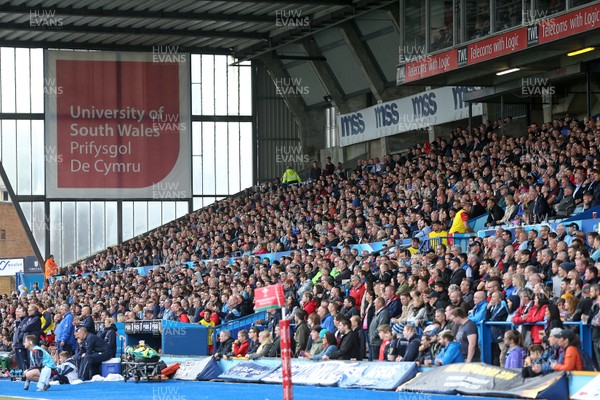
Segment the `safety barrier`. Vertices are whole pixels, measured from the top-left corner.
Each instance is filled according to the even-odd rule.
[[[509,328],[507,329],[515,329],[516,325],[509,321],[485,321],[477,323],[478,328],[479,342],[482,362],[489,364],[492,364],[492,346],[491,326],[504,326]],[[563,325],[567,327],[578,327],[582,349],[588,354],[592,355],[592,341],[591,326],[584,324],[581,322],[564,322]],[[535,326],[544,326],[544,323],[540,322],[533,324],[524,324],[522,325],[528,327]]]
[[[443,236],[432,238],[423,239],[418,250],[421,252],[427,251],[433,248],[435,250],[439,244],[443,244],[447,246],[452,245],[460,245],[462,252],[468,252],[468,248],[471,240],[471,238],[478,236],[474,233],[467,233],[463,234],[454,234],[450,236]]]
[[[120,357],[124,348],[126,347],[125,324],[120,322],[115,322],[115,326],[117,329],[116,336],[117,334],[117,348],[116,357]],[[104,321],[95,322],[95,328],[96,332],[100,332],[104,326]]]
[[[137,346],[140,341],[144,341],[146,345],[156,349],[162,349],[163,354],[178,355],[209,355],[208,342],[208,337],[210,329],[199,324],[184,323],[177,321],[154,319],[152,320],[143,320],[129,321],[119,325],[123,327],[121,330],[117,324],[119,337],[119,351],[128,346]]]
[[[218,337],[221,331],[228,330],[231,334],[234,339],[236,338],[238,332],[243,329],[247,330],[252,327],[255,322],[259,320],[265,320],[267,316],[267,311],[262,311],[240,318],[236,319],[232,321],[216,326],[213,331],[215,347],[217,349]]]

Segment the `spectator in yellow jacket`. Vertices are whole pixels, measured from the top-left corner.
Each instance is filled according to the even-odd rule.
[[[290,166],[288,166],[281,179],[281,182],[284,184],[301,183],[302,181],[298,173]]]

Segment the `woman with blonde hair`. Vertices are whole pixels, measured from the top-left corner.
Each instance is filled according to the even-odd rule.
[[[514,295],[518,295],[521,290],[525,287],[526,283],[525,278],[523,274],[520,274],[516,273],[518,274],[513,274],[513,285],[515,289],[512,294]]]
[[[268,330],[264,330],[259,333],[259,342],[260,344],[255,353],[248,355],[248,358],[254,360],[264,357],[268,355],[273,345],[273,338]]]
[[[500,268],[494,267],[490,268],[490,269],[488,273],[490,277],[501,277],[501,273],[499,269]]]

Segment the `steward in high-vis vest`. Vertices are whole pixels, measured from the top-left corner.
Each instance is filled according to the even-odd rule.
[[[54,257],[53,255],[49,255],[49,256],[45,263],[45,270],[44,272],[46,283],[48,283],[49,278],[57,274],[58,272],[58,267],[55,261],[54,262]]]
[[[302,181],[298,173],[290,166],[289,166],[284,173],[282,177],[281,182],[284,184],[301,183]]]

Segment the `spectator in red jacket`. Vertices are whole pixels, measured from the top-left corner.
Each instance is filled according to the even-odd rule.
[[[515,312],[512,321],[514,325],[519,325],[524,324],[528,313],[534,304],[533,300],[534,296],[532,290],[528,288],[523,288],[518,294],[520,301],[520,305]]]
[[[526,313],[521,314],[517,313],[513,318],[513,322],[515,325],[525,323],[533,324],[544,321],[547,306],[549,302],[547,296],[543,293],[537,293],[534,298],[533,305],[528,309]],[[536,344],[541,344],[542,340],[539,335],[539,332],[544,330],[544,325],[533,325],[531,328],[531,341]]]
[[[361,305],[362,303],[362,299],[364,295],[366,288],[365,284],[361,280],[359,276],[354,274],[351,278],[352,287],[350,291],[349,295],[355,299],[355,304],[357,305]]]
[[[248,351],[250,346],[250,342],[248,340],[248,335],[246,330],[240,330],[238,333],[238,340],[234,341],[232,349],[233,349],[233,354],[228,355],[231,357],[245,357]]]
[[[316,302],[313,297],[313,294],[310,292],[304,292],[302,296],[302,299],[301,304],[304,310],[307,314],[308,315],[310,315],[315,312],[318,306]]]
[[[185,309],[182,307],[181,302],[177,301],[173,303],[171,308],[173,312],[176,316],[179,322],[190,323],[190,320]]]

